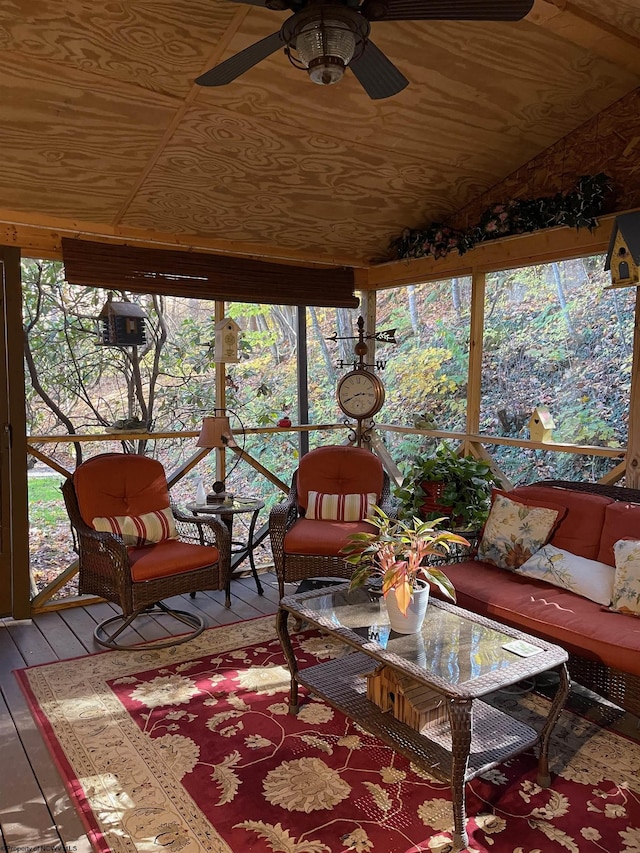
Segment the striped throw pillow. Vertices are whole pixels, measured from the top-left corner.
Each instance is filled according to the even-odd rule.
[[[308,507],[306,513],[306,519],[328,520],[354,522],[366,519],[372,512],[377,500],[377,493],[347,494],[330,494],[308,491]]]
[[[137,546],[160,542],[164,540],[177,538],[177,534],[174,517],[170,507],[165,509],[154,511],[138,516],[94,517],[93,526],[96,531],[107,532],[121,535],[125,545]]]

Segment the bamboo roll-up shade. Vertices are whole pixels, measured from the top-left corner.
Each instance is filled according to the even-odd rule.
[[[354,294],[354,273],[351,267],[306,267],[262,261],[248,258],[162,249],[153,249],[62,238],[62,248],[66,279],[69,283],[131,292],[258,304],[303,305],[334,307],[358,307],[358,300]]]

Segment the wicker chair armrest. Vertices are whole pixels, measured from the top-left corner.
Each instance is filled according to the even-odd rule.
[[[389,475],[385,471],[384,476],[382,492],[380,497],[379,506],[386,514],[391,519],[397,519],[400,511],[401,503],[392,493]]]
[[[172,509],[178,534],[181,540],[203,545],[217,547],[220,554],[220,560],[223,565],[230,562],[231,548],[231,536],[228,527],[219,519],[213,516],[203,517],[195,517],[191,514],[186,514],[177,507],[173,506]]]
[[[117,553],[126,555],[127,550],[121,535],[103,531],[97,531],[88,526],[76,526],[75,530],[79,541],[83,547],[91,549],[109,550]]]
[[[272,542],[276,540],[283,542],[286,533],[293,525],[298,517],[297,493],[290,492],[286,500],[274,506],[271,510],[269,516],[269,529]]]
[[[385,499],[381,500],[380,507],[391,520],[398,519],[401,505],[400,501],[392,496],[389,496]]]
[[[70,518],[72,528],[79,541],[83,543],[86,548],[99,547],[97,543],[103,543],[104,547],[111,547],[126,554],[126,548],[122,536],[108,531],[97,531],[85,522],[78,512],[71,520]]]
[[[121,536],[109,532],[97,531],[83,523],[75,527],[82,563],[94,571],[98,571],[106,577],[112,577],[119,587],[130,583],[130,563],[127,549]]]

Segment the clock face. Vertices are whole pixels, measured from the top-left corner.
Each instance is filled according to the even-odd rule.
[[[375,375],[364,370],[354,370],[343,377],[338,384],[337,393],[338,403],[345,414],[354,418],[363,418],[372,417],[382,406],[384,402],[384,387],[380,379]]]

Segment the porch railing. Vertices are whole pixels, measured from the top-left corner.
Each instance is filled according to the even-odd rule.
[[[421,429],[390,424],[380,424],[375,427],[372,439],[372,449],[381,459],[392,480],[398,485],[402,478],[401,472],[383,440],[384,434],[417,435],[458,443],[459,451],[487,461],[506,488],[513,485],[487,448],[500,445],[578,455],[604,457],[621,460],[598,481],[612,485],[625,475],[626,448],[558,443],[544,443],[517,438]],[[28,438],[28,453],[63,477],[71,477],[73,472],[67,469],[41,448],[48,445],[98,443],[118,441],[144,441],[196,439],[200,431],[162,432],[128,432],[123,430],[116,433],[32,436]],[[52,581],[32,598],[31,607],[32,613],[86,604],[94,600],[87,596],[72,596],[62,599],[52,600],[53,596],[74,576],[79,567],[75,559]],[[347,434],[352,429],[344,424],[316,424],[287,427],[246,428],[242,432],[245,436],[328,431]],[[289,485],[240,447],[229,446],[228,450],[238,455],[262,477],[284,493],[288,493]],[[208,448],[198,448],[186,461],[167,475],[169,486],[175,486],[212,451]],[[268,535],[268,525],[264,525],[255,536],[261,541]]]

